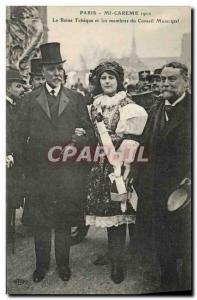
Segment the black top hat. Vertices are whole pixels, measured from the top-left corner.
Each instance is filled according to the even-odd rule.
[[[31,62],[31,70],[30,75],[42,75],[42,59],[32,59]]]
[[[18,70],[16,69],[15,69],[9,68],[11,69],[7,69],[6,72],[6,81],[9,82],[18,82],[24,84],[26,83],[21,76]]]
[[[55,42],[53,43],[48,43],[40,45],[40,47],[42,58],[42,64],[57,64],[65,62],[67,60],[62,60],[61,54],[60,51],[60,43]]]

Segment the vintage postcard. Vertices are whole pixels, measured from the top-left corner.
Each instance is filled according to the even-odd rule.
[[[192,174],[191,170],[192,150],[192,8],[184,6],[7,6],[6,11],[6,225],[6,293],[12,295],[111,295],[192,294],[192,200]]]

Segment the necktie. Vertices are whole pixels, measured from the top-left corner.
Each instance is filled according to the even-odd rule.
[[[48,102],[51,115],[52,120],[56,120],[58,114],[59,106],[59,100],[58,96],[55,96],[55,90],[52,89],[50,92],[50,96],[51,95],[48,99]]]
[[[174,106],[170,105],[165,105],[165,111],[169,119],[171,118],[173,112]]]
[[[56,95],[55,94],[55,90],[53,88],[50,93],[51,93],[52,96]]]

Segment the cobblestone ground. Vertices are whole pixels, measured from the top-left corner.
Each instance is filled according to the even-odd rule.
[[[20,214],[17,215],[16,238],[16,251],[13,256],[10,243],[8,244],[7,251],[7,293],[12,294],[46,294],[61,295],[65,294],[84,295],[128,295],[153,293],[158,289],[160,277],[158,265],[152,253],[147,253],[143,258],[143,262],[137,253],[131,249],[128,236],[127,238],[127,249],[124,255],[125,275],[125,279],[122,283],[117,285],[112,282],[110,278],[110,265],[102,266],[95,266],[93,263],[97,255],[105,253],[107,246],[106,233],[105,229],[96,229],[93,227],[90,228],[87,236],[83,242],[71,248],[70,265],[72,273],[71,279],[66,283],[62,281],[57,274],[54,256],[54,245],[52,242],[51,261],[50,268],[46,276],[42,282],[38,283],[33,283],[32,279],[32,275],[35,265],[33,237],[20,223]]]

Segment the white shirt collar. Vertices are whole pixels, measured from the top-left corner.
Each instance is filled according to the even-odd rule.
[[[6,100],[12,105],[16,105],[16,104],[13,99],[9,98],[11,97],[6,96]]]
[[[181,101],[182,101],[185,96],[185,91],[182,95],[182,96],[179,97],[175,102],[171,104],[168,100],[165,100],[165,105],[170,105],[175,106]]]
[[[50,95],[51,93],[51,91],[54,90],[55,91],[54,96],[57,96],[61,88],[61,84],[57,87],[56,88],[52,88],[51,85],[50,87],[46,81],[46,87]]]

